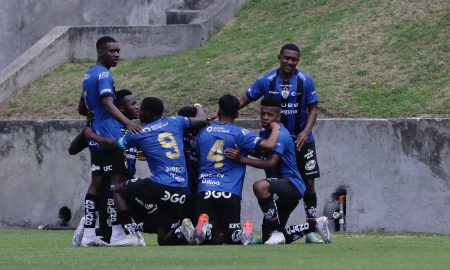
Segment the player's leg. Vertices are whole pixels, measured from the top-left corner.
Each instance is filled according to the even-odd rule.
[[[220,209],[219,211],[221,223],[223,224],[224,232],[224,237],[225,243],[230,244],[249,244],[253,239],[253,232],[248,230],[248,236],[247,234],[244,240],[243,236],[244,236],[240,221],[241,207],[241,198],[231,193],[224,192],[220,204]]]
[[[312,142],[305,144],[300,151],[296,151],[297,167],[305,183],[306,188],[303,200],[306,217],[306,222],[310,221],[315,222],[317,215],[317,197],[315,189],[315,179],[320,177],[319,163],[318,165],[316,150],[314,140]],[[321,242],[319,238],[313,234],[307,236],[307,242],[316,243]]]
[[[219,192],[209,190],[197,193],[195,198],[196,204],[195,216],[197,220],[196,227],[193,235],[194,243],[197,244],[211,244],[214,240],[214,244],[218,244],[223,241],[223,237],[219,236],[220,230],[216,213],[216,208]]]
[[[102,237],[103,241],[109,242],[111,237],[111,225],[112,224],[107,221],[112,221],[112,218],[109,219],[109,210],[108,208],[109,200],[112,199],[112,194],[109,190],[109,181],[103,181],[100,194],[100,200],[98,210],[98,224],[97,235]]]

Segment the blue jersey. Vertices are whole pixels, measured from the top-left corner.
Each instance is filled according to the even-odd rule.
[[[102,97],[110,96],[115,97],[115,89],[113,75],[103,66],[98,64],[88,69],[88,70],[85,74],[82,85],[82,89],[81,98],[83,98],[88,109],[94,112],[94,118],[91,127],[100,135],[107,138],[118,139],[121,135],[121,131],[122,125],[110,114],[106,111],[101,101]],[[89,148],[96,151],[100,150],[99,146],[91,141],[88,141]]]
[[[307,105],[317,104],[318,100],[313,80],[309,74],[296,68],[295,74],[287,81],[285,81],[278,75],[279,69],[275,69],[263,75],[255,81],[253,85],[248,89],[246,93],[249,98],[254,101],[262,97],[272,96],[280,100],[282,105],[281,112],[281,123],[283,123],[291,135],[295,139],[298,134],[303,131],[306,125],[308,114],[307,109]],[[308,136],[307,142],[310,142],[314,140],[312,132]]]
[[[190,122],[189,118],[178,116],[172,117],[163,117],[143,127],[141,133],[137,134],[127,134],[124,138],[124,148],[135,147],[139,148],[143,153],[146,158],[151,174],[149,178],[153,181],[164,185],[176,187],[188,187],[188,182],[183,145],[183,132],[190,126]]]
[[[199,132],[197,140],[197,145],[199,156],[199,165],[200,167],[197,192],[211,190],[216,191],[231,192],[241,198],[246,166],[232,161],[224,157],[224,149],[238,147],[242,156],[247,156],[249,149],[255,149],[261,140],[249,131],[230,123],[225,124],[212,123],[208,127],[204,128]]]
[[[290,180],[297,188],[303,197],[306,188],[304,182],[301,177],[296,164],[295,144],[286,128],[280,123],[280,131],[278,140],[274,152],[279,155],[280,159],[276,168],[272,170],[266,170],[266,176],[270,178],[284,178]],[[262,129],[259,136],[263,139],[267,139],[270,135],[270,134],[266,129]],[[262,159],[267,158],[268,153],[263,153]]]

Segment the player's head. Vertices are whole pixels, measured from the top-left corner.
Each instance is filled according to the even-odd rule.
[[[300,59],[300,49],[294,44],[289,43],[282,46],[279,53],[278,58],[279,63],[281,72],[282,72],[287,75],[292,75],[295,71],[297,65]]]
[[[115,103],[116,106],[122,113],[125,116],[129,119],[136,119],[139,115],[139,108],[138,108],[136,99],[132,93],[132,92],[126,89],[123,89],[116,92],[116,96]]]
[[[271,123],[274,122],[278,122],[280,118],[281,106],[281,102],[273,97],[265,97],[265,98],[261,100],[260,113],[260,118],[261,126],[264,128],[269,128]]]
[[[118,63],[119,59],[120,48],[118,42],[113,38],[109,36],[104,36],[100,38],[99,38],[96,43],[97,57],[97,62],[103,65],[108,69],[111,67],[115,67]]]
[[[219,107],[218,116],[219,118],[224,117],[228,117],[234,119],[238,117],[239,113],[239,100],[234,96],[230,94],[224,94],[219,100]]]
[[[197,111],[195,107],[191,106],[185,106],[178,110],[177,114],[181,116],[188,117],[195,117],[197,113]]]
[[[155,97],[146,97],[142,102],[140,108],[140,121],[143,123],[149,123],[161,118],[162,114],[163,114],[164,108],[163,102],[159,99]]]

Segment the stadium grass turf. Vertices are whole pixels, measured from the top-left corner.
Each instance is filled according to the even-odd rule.
[[[141,269],[306,269],[310,270],[317,269],[431,269],[449,269],[450,261],[450,235],[405,233],[349,233],[333,234],[333,243],[329,245],[319,244],[305,244],[302,239],[290,245],[270,246],[259,245],[247,246],[189,246],[163,247],[157,246],[154,235],[145,235],[147,247],[130,247],[114,248],[110,247],[92,248],[75,248],[71,246],[72,231],[5,230],[0,230],[0,269]]]

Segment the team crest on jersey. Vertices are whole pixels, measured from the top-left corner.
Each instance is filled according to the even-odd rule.
[[[280,85],[281,89],[281,96],[285,99],[287,99],[289,96],[289,89],[291,85],[287,85],[289,84],[285,85]]]

